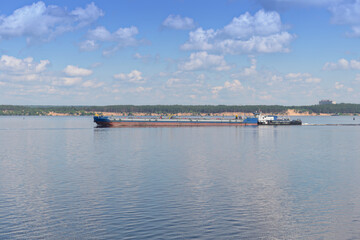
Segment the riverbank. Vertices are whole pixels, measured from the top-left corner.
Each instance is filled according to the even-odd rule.
[[[226,117],[233,116],[251,116],[255,115],[253,113],[241,112],[224,112],[220,113],[202,113],[198,114],[190,113],[180,113],[172,114],[170,115],[181,116],[195,116],[193,115],[202,116],[228,116]],[[304,112],[299,112],[293,109],[289,109],[284,113],[269,113],[263,112],[263,114],[268,115],[289,116],[330,116],[334,114],[322,113],[318,114],[314,113]],[[105,112],[96,112],[96,114],[107,116],[129,116],[129,114],[135,116],[163,116],[164,114],[151,113],[151,114],[139,112],[127,113]],[[56,113],[52,113],[52,116],[62,116],[63,114],[56,115]],[[348,115],[355,115],[353,114],[345,114]]]
[[[360,114],[360,104],[334,104],[332,105],[293,106],[265,105],[234,106],[216,105],[208,105],[204,106],[200,105],[146,105],[142,106],[128,105],[100,106],[27,106],[5,105],[0,105],[0,115],[35,116],[91,116],[97,114],[101,114],[107,116],[166,116],[170,115],[183,116],[253,116],[253,113],[260,110],[264,114],[268,115],[289,116],[329,116],[346,115],[351,116]]]
[[[35,114],[33,116],[39,115],[42,116],[80,116],[95,115],[95,114],[107,116],[162,116],[171,115],[183,117],[188,116],[204,116],[202,117],[209,116],[224,116],[228,117],[233,116],[246,116],[246,117],[255,115],[253,113],[241,112],[232,112],[210,113],[200,113],[196,114],[192,113],[186,113],[164,114],[153,113],[135,112],[124,112],[120,113],[116,112],[104,112],[100,111],[96,112],[88,112],[66,113],[60,113],[52,111],[47,113]],[[289,109],[284,113],[269,113],[263,112],[263,114],[267,115],[290,116],[331,116],[335,114],[321,113],[319,114],[315,113],[303,112],[299,112],[293,109]],[[341,114],[346,115],[352,116],[357,114]],[[4,114],[7,115],[13,115],[11,114]],[[27,113],[23,115],[28,115]]]

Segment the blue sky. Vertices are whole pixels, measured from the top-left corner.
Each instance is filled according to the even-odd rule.
[[[175,0],[71,1],[22,1],[4,2],[0,8],[0,104],[62,105],[165,104],[228,104],[243,105],[260,104],[305,105],[315,104],[322,99],[330,99],[339,102],[360,103],[360,0],[248,0],[208,1]]]

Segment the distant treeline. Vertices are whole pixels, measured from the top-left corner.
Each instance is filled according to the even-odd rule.
[[[342,103],[340,104],[319,105],[301,106],[262,105],[137,105],[121,105],[99,106],[31,106],[9,105],[0,105],[0,115],[47,115],[52,112],[60,114],[79,115],[92,115],[96,112],[108,112],[132,114],[133,113],[144,113],[148,114],[152,113],[163,114],[190,113],[195,114],[204,114],[230,112],[237,112],[252,113],[258,111],[265,113],[283,114],[289,109],[293,109],[301,113],[309,112],[318,114],[322,113],[333,114],[360,114],[360,104],[354,104]]]

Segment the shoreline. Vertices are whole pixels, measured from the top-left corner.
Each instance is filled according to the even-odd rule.
[[[156,113],[134,112],[120,112],[122,113],[114,112],[104,112],[100,111],[90,112],[85,111],[72,113],[61,113],[53,111],[48,112],[44,112],[37,114],[14,114],[10,111],[8,111],[7,114],[0,115],[1,116],[92,116],[96,114],[107,116],[138,116],[136,117],[145,116],[159,117],[162,116],[168,116],[172,115],[182,117],[192,116],[211,117],[223,117],[221,116],[230,117],[232,116],[251,117],[255,115],[253,113],[241,112],[232,112],[210,113],[193,113],[189,112],[185,113],[174,113],[176,114],[166,113],[162,114]],[[315,113],[303,112],[299,112],[294,109],[287,109],[287,111],[282,113],[263,112],[264,115],[274,115],[284,117],[290,117],[313,116],[358,116],[358,114],[356,113],[341,114],[337,113],[321,113],[319,114]]]
[[[227,117],[234,116],[238,115],[239,116],[249,117],[254,115],[253,113],[237,112],[233,112],[211,113],[203,113],[199,114],[189,113],[164,114],[153,113],[133,112],[130,116],[166,116],[170,115],[179,116],[200,116],[204,117],[209,116],[225,116]],[[335,114],[322,113],[320,114],[304,112],[298,112],[293,109],[289,109],[284,113],[275,114],[277,113],[262,113],[265,115],[290,116],[288,117],[299,116],[331,116]],[[106,112],[95,112],[93,113],[105,116],[129,116],[129,113]],[[84,115],[80,115],[64,113],[49,112],[46,116],[82,116]],[[348,116],[352,116],[355,114],[343,114],[341,115]]]

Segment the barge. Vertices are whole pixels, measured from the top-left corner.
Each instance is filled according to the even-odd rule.
[[[167,118],[159,117],[119,117],[96,115],[94,117],[94,121],[98,127],[167,127],[194,126],[246,126],[269,125],[302,125],[302,121],[299,119],[295,120],[291,120],[288,118],[281,118],[277,116],[271,115],[264,115],[260,113],[254,113],[255,117],[247,117],[243,118],[237,116],[233,118],[225,118],[203,117],[181,117],[171,116]]]
[[[241,118],[236,117],[231,119],[221,118],[205,118],[198,117],[180,118],[172,116],[167,118],[160,117],[154,118],[146,118],[124,117],[113,117],[94,115],[94,121],[98,127],[154,127],[191,126],[258,126],[258,118],[253,117]]]

